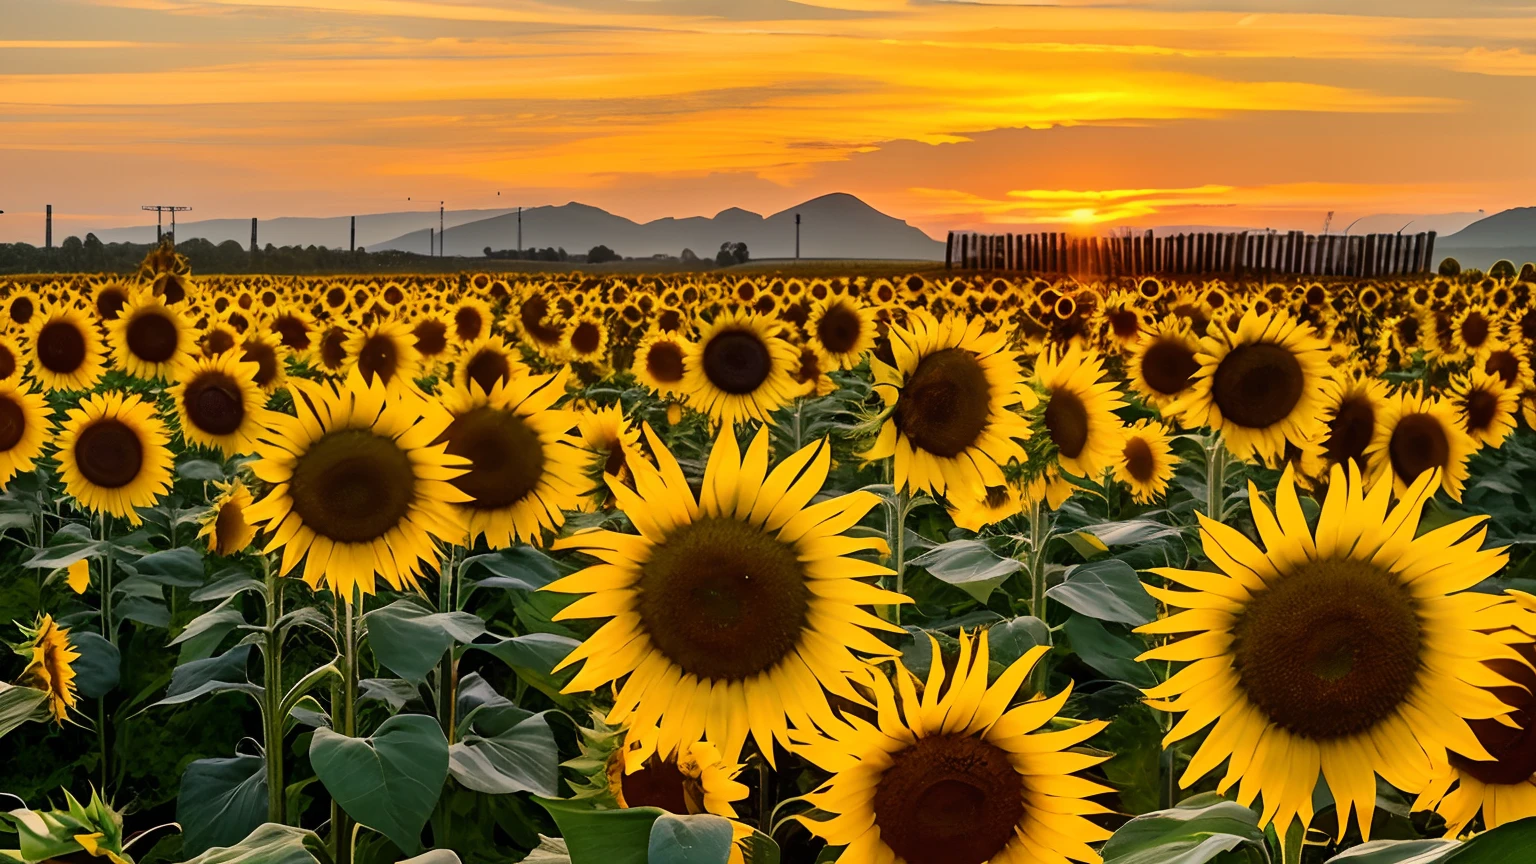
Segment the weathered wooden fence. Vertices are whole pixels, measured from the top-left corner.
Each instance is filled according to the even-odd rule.
[[[945,266],[958,269],[1019,271],[1044,274],[1105,277],[1147,275],[1317,276],[1367,278],[1427,273],[1432,268],[1436,233],[1319,236],[1298,232],[1191,233],[1156,237],[1150,230],[1141,235],[1086,237],[1057,233],[1009,234],[949,233]]]

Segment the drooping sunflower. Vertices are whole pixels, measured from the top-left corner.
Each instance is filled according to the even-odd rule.
[[[1049,350],[1038,358],[1031,382],[1041,401],[1038,411],[1044,432],[1055,451],[1055,467],[1074,476],[1096,480],[1120,462],[1123,448],[1123,425],[1114,412],[1125,407],[1114,380],[1105,376],[1101,357],[1073,345],[1064,352]]]
[[[32,390],[29,385],[18,380],[0,380],[0,489],[4,488],[17,473],[31,471],[42,452],[48,438],[49,410],[43,395]]]
[[[1519,391],[1505,385],[1500,378],[1475,366],[1467,373],[1453,377],[1447,397],[1461,421],[1462,428],[1479,447],[1498,448],[1515,427],[1520,404]]]
[[[983,318],[947,316],[942,321],[925,312],[913,312],[906,327],[891,327],[889,334],[894,366],[874,357],[870,359],[876,388],[889,412],[872,447],[860,456],[867,460],[893,457],[895,487],[944,494],[970,496],[1005,482],[1000,465],[1026,457],[1016,440],[1029,437],[1029,425],[1014,409],[1028,410],[1038,403],[1034,393],[1025,386],[1015,352],[1007,349],[1008,331],[986,332]]]
[[[1294,470],[1288,465],[1269,509],[1250,483],[1252,514],[1264,549],[1228,525],[1201,518],[1201,540],[1218,573],[1163,568],[1150,571],[1186,591],[1148,585],[1148,591],[1171,607],[1187,610],[1140,628],[1139,632],[1183,637],[1143,654],[1139,659],[1189,663],[1165,682],[1147,691],[1154,707],[1183,715],[1163,741],[1166,747],[1214,724],[1179,783],[1186,788],[1227,761],[1220,793],[1239,783],[1237,801],[1248,806],[1263,792],[1262,824],[1273,822],[1282,837],[1294,819],[1309,823],[1319,771],[1338,805],[1341,838],[1355,809],[1362,835],[1369,840],[1377,774],[1398,789],[1419,789],[1450,750],[1478,760],[1490,758],[1466,722],[1501,717],[1510,710],[1482,687],[1503,682],[1482,661],[1519,658],[1510,647],[1481,631],[1496,628],[1501,616],[1486,614],[1503,598],[1465,590],[1498,571],[1507,559],[1502,549],[1481,549],[1486,532],[1475,517],[1418,535],[1421,511],[1439,484],[1437,471],[1421,475],[1391,507],[1392,482],[1381,479],[1367,490],[1357,466],[1333,468],[1315,532],[1308,524],[1295,488]]]
[[[304,561],[303,579],[315,589],[323,583],[342,599],[351,599],[355,588],[372,595],[379,576],[396,589],[416,586],[423,560],[436,567],[437,541],[460,542],[466,532],[453,506],[470,498],[451,483],[464,473],[465,460],[449,455],[437,439],[453,419],[440,404],[408,392],[391,394],[377,377],[371,385],[355,373],[339,384],[321,384],[296,378],[290,381],[297,416],[273,413],[256,449],[261,458],[250,465],[257,477],[273,485],[266,495],[246,511],[246,519],[271,537],[263,553],[283,549],[280,573],[285,575]]]
[[[453,378],[455,385],[467,389],[476,386],[489,394],[499,384],[507,384],[528,374],[528,368],[518,357],[514,349],[508,346],[500,336],[492,336],[466,344],[456,360]]]
[[[104,350],[95,328],[83,313],[73,307],[53,306],[33,316],[29,331],[28,352],[33,377],[45,390],[54,391],[84,390],[95,386],[103,371]]]
[[[420,356],[414,346],[414,340],[408,324],[394,320],[381,320],[375,324],[361,328],[346,341],[345,348],[348,358],[347,371],[356,371],[367,384],[379,379],[389,392],[402,392],[416,387],[415,380],[420,374]]]
[[[464,496],[454,508],[466,530],[468,543],[483,535],[490,548],[506,548],[520,542],[542,546],[546,532],[557,530],[564,524],[565,511],[578,509],[586,457],[569,434],[578,422],[576,412],[554,406],[565,394],[569,368],[552,375],[522,375],[508,382],[497,382],[488,393],[479,387],[455,387],[439,397],[453,420],[435,440],[446,445],[448,453],[469,460],[469,470],[451,482]]]
[[[117,365],[128,374],[147,380],[168,380],[176,368],[194,347],[194,333],[185,325],[179,312],[167,305],[161,297],[145,294],[130,302],[116,319],[108,323],[109,339]]]
[[[47,694],[46,703],[50,717],[61,724],[67,719],[69,710],[76,707],[78,701],[73,663],[82,656],[72,647],[68,629],[59,627],[51,615],[43,615],[34,628],[20,627],[27,640],[16,648],[16,653],[28,660],[22,680]]]
[[[1174,468],[1181,460],[1173,454],[1169,432],[1163,424],[1152,420],[1141,420],[1125,429],[1121,453],[1113,468],[1116,477],[1130,487],[1133,499],[1139,503],[1151,503],[1166,493],[1173,476]]]
[[[169,434],[156,413],[154,405],[135,395],[112,392],[91,395],[69,410],[56,439],[61,478],[66,492],[86,510],[127,519],[133,526],[141,523],[135,508],[152,506],[171,489],[173,456],[169,448]]]
[[[732,426],[752,420],[767,422],[770,413],[793,400],[799,389],[792,378],[797,356],[794,346],[778,336],[778,326],[769,319],[752,313],[733,311],[721,314],[706,326],[699,340],[688,345],[684,365],[683,389],[696,410],[708,415],[715,425]]]
[[[1323,388],[1329,374],[1327,345],[1317,337],[1311,327],[1278,310],[1265,315],[1245,314],[1235,331],[1213,325],[1211,334],[1202,339],[1194,388],[1169,406],[1169,412],[1180,415],[1186,425],[1208,427],[1221,433],[1228,449],[1237,457],[1274,461],[1282,458],[1287,442],[1299,447],[1314,436],[1323,399]]]
[[[820,735],[797,729],[795,752],[834,775],[804,799],[833,818],[798,817],[801,823],[831,846],[846,846],[838,860],[847,864],[1026,864],[1073,861],[1097,863],[1101,858],[1088,844],[1108,839],[1109,832],[1086,818],[1110,812],[1090,797],[1113,791],[1076,774],[1103,762],[1108,757],[1070,751],[1105,728],[1105,721],[1089,721],[1056,731],[1036,732],[1057,717],[1071,690],[1008,707],[1047,648],[1037,646],[1009,665],[988,687],[989,650],[986,632],[977,636],[961,633],[958,662],[946,688],[946,663],[938,662],[939,645],[929,636],[934,659],[919,697],[916,676],[897,663],[895,688],[882,673],[872,676],[877,722],[845,714]]]
[[[952,493],[946,498],[949,513],[956,526],[974,532],[979,532],[985,527],[996,524],[1021,512],[1021,492],[1013,485],[986,486],[978,495],[963,495]]]
[[[624,417],[622,405],[615,404],[595,410],[579,412],[577,424],[580,438],[584,448],[589,454],[583,494],[583,509],[595,509],[612,503],[613,499],[608,487],[608,479],[633,487],[633,474],[629,464],[632,459],[646,459],[640,442],[641,432]]]
[[[806,325],[808,347],[815,351],[824,369],[853,369],[874,348],[876,332],[875,310],[864,305],[853,297],[839,296],[819,301],[812,306]]]
[[[653,328],[637,345],[631,371],[639,381],[658,395],[663,397],[679,395],[683,392],[685,360],[688,350],[687,341],[679,335]]]
[[[1164,410],[1164,416],[1172,420],[1167,407],[1192,389],[1201,366],[1197,358],[1201,343],[1190,331],[1188,325],[1171,316],[1143,331],[1129,355],[1126,373],[1127,380],[1148,404]]]
[[[725,761],[736,762],[749,734],[771,762],[775,740],[788,745],[788,728],[835,723],[825,691],[859,702],[853,683],[868,683],[871,668],[855,654],[888,657],[896,653],[869,631],[897,629],[859,607],[910,602],[905,597],[859,580],[892,572],[853,554],[885,549],[883,540],[844,535],[879,501],[872,493],[858,492],[809,505],[827,479],[832,450],[825,440],[803,448],[769,471],[769,434],[761,428],[742,457],[733,434],[717,436],[697,499],[676,460],[647,425],[644,433],[656,463],[632,463],[635,489],[610,481],[610,489],[639,534],[589,531],[556,541],[555,547],[584,550],[601,562],[549,585],[545,590],[585,595],[557,614],[557,619],[610,618],[557,667],[586,661],[565,692],[581,692],[624,678],[606,722],[658,729],[657,754],[665,759],[685,743],[702,739],[717,744]]]
[[[1403,494],[1422,474],[1436,470],[1438,480],[1452,500],[1459,501],[1468,473],[1467,462],[1477,445],[1464,430],[1454,407],[1444,399],[1406,390],[1388,399],[1377,424],[1374,437],[1366,455],[1367,463],[1373,465],[1377,476],[1390,476],[1399,494]]]
[[[201,358],[183,365],[177,372],[177,381],[170,389],[184,437],[191,443],[220,449],[226,458],[255,452],[257,437],[264,430],[267,414],[264,395],[255,382],[258,364],[237,361],[231,352],[211,358]]]
[[[199,520],[202,527],[198,536],[206,539],[208,552],[222,556],[231,556],[248,548],[256,537],[256,530],[246,518],[246,512],[253,503],[253,497],[244,483],[237,479],[229,483],[214,482],[220,493],[210,504],[210,510]]]

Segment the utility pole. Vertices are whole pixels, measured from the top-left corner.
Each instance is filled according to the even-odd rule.
[[[522,206],[517,207],[517,249],[520,258],[523,247],[522,228]]]
[[[801,214],[797,213],[795,215],[795,259],[798,263],[801,255],[800,235],[801,225]]]
[[[52,231],[53,211],[52,204],[46,205],[45,228],[45,248],[51,249],[53,245],[52,240]]]
[[[251,230],[250,251],[253,256],[258,253],[258,217],[251,217]]]
[[[171,230],[173,245],[176,241],[176,213],[189,211],[193,208],[188,206],[166,205],[143,205],[140,210],[147,211],[155,211],[157,215],[157,243],[163,238],[162,227],[162,214],[168,211],[171,215]]]
[[[443,257],[445,253],[444,250],[445,243],[444,216],[444,202],[440,201],[440,221],[438,233],[438,257]]]
[[[356,217],[352,216],[350,220],[350,247],[349,251],[354,252],[356,251]]]
[[[429,226],[429,258],[435,255],[436,242],[435,241],[434,229]]]

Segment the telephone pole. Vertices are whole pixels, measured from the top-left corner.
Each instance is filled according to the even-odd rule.
[[[520,256],[523,248],[522,227],[522,206],[517,207],[517,250]]]
[[[444,223],[444,202],[440,201],[440,221],[438,233],[438,257],[444,257],[445,238]]]
[[[797,213],[795,215],[795,260],[798,262],[801,256],[800,231],[801,233],[801,214]]]
[[[140,210],[147,211],[155,211],[157,215],[157,243],[162,239],[163,235],[162,219],[165,212],[169,212],[171,216],[171,232],[174,245],[176,241],[176,213],[189,211],[193,209],[188,206],[166,205],[143,205]]]

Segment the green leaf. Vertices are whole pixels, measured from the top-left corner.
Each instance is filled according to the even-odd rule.
[[[218,575],[214,583],[191,593],[190,598],[196,602],[221,601],[246,591],[254,591],[265,594],[265,587],[262,582],[253,578],[243,571],[236,568]]]
[[[365,615],[369,634],[368,643],[378,661],[402,678],[417,683],[423,682],[429,672],[441,662],[445,653],[454,643],[470,643],[485,631],[485,622],[477,616],[466,612],[436,612],[416,598],[405,598]]]
[[[1211,793],[1193,796],[1176,807],[1139,816],[1126,823],[1103,845],[1102,852],[1104,864],[1202,864],[1216,860],[1220,854],[1236,851],[1242,856],[1229,860],[1265,864],[1269,861],[1263,831],[1257,827],[1258,815],[1250,809]]]
[[[744,838],[742,844],[744,860],[745,864],[779,864],[781,857],[781,851],[778,845],[772,838],[760,831],[754,829],[752,834]]]
[[[732,844],[732,829],[729,821],[722,817],[708,814],[681,816],[663,812],[652,825],[648,843],[648,864],[727,864]]]
[[[535,798],[552,816],[566,841],[572,864],[647,864],[651,827],[665,811],[652,807],[606,810],[597,810],[585,803],[563,800]]]
[[[181,587],[198,587],[204,583],[204,555],[198,548],[184,546],[148,555],[129,565],[139,576],[160,584]]]
[[[1138,545],[1151,541],[1181,535],[1182,530],[1152,519],[1137,519],[1116,522],[1102,523],[1084,527],[1079,531],[1092,536],[1107,547]]]
[[[1097,619],[1136,626],[1154,621],[1157,616],[1157,603],[1146,590],[1134,569],[1119,559],[1104,559],[1073,568],[1063,582],[1050,588],[1047,596],[1074,611]]]
[[[42,690],[0,682],[0,738],[25,722],[43,719],[47,717],[45,706],[48,694]]]
[[[1445,864],[1527,864],[1531,859],[1531,850],[1536,847],[1536,816],[1501,825],[1492,830],[1480,834],[1449,850],[1442,860]]]
[[[118,686],[120,679],[121,656],[118,648],[95,631],[82,631],[70,632],[69,638],[71,645],[82,656],[72,664],[76,675],[75,681],[80,695],[96,700],[109,693]]]
[[[56,570],[65,568],[80,560],[98,555],[104,544],[100,541],[93,540],[88,526],[80,523],[72,523],[63,527],[49,539],[49,546],[38,550],[23,566],[32,569]]]
[[[265,821],[268,813],[268,799],[265,761],[261,756],[240,755],[230,758],[197,760],[188,765],[183,775],[177,802],[177,820],[183,827],[183,848],[186,854],[196,855],[216,846],[237,844]]]
[[[398,864],[462,864],[461,860],[455,852],[445,849],[434,849],[421,855],[400,861]]]
[[[210,460],[193,459],[183,462],[176,467],[176,471],[179,476],[186,479],[200,481],[222,481],[225,477],[222,466]]]
[[[1010,576],[1024,567],[1023,563],[1015,559],[999,556],[982,541],[969,539],[949,542],[935,547],[910,561],[911,566],[923,568],[932,576],[964,591],[978,602],[985,603],[992,592]]]
[[[1034,647],[1052,645],[1051,634],[1046,623],[1033,616],[1021,616],[998,623],[987,628],[990,659],[1006,668]]]
[[[181,663],[208,658],[230,632],[246,622],[240,610],[230,605],[222,605],[193,619],[169,644],[181,646],[179,659]]]
[[[421,698],[417,685],[400,679],[390,678],[373,678],[360,681],[360,699],[382,701],[387,705],[392,713],[398,712],[410,702]]]
[[[1354,847],[1328,860],[1328,864],[1339,862],[1346,864],[1438,864],[1447,852],[1458,845],[1456,841],[1444,839],[1424,840],[1383,840],[1371,841]]]
[[[351,738],[324,728],[315,731],[309,751],[311,764],[333,798],[354,819],[386,836],[408,855],[420,851],[420,835],[441,794],[449,769],[449,747],[441,728],[433,718],[422,715],[399,715],[388,718],[371,738]]]
[[[547,837],[541,834],[539,838],[539,845],[524,858],[522,864],[571,864],[571,860],[565,839],[560,837]]]
[[[184,703],[208,694],[233,691],[245,692],[259,699],[263,688],[248,682],[247,668],[252,645],[242,644],[218,656],[181,665],[175,669],[165,697],[155,703],[151,707]]]
[[[553,560],[543,553],[529,546],[520,546],[500,551],[466,558],[459,571],[471,591],[480,588],[499,588],[504,590],[535,591],[559,578],[559,569]]]
[[[553,633],[532,633],[514,637],[501,637],[494,634],[486,634],[498,640],[494,642],[477,642],[468,646],[468,650],[479,650],[492,654],[511,667],[528,669],[548,675],[553,668],[581,643],[577,640]]]
[[[114,623],[132,620],[159,629],[165,629],[169,627],[171,619],[169,608],[163,601],[143,596],[129,596],[113,606]]]
[[[320,847],[320,841],[312,832],[296,827],[266,823],[256,829],[234,846],[213,848],[190,860],[185,864],[319,864],[320,859],[309,850],[309,846]]]
[[[527,717],[509,728],[489,737],[471,733],[450,747],[450,770],[454,778],[467,789],[489,794],[508,794],[525,791],[551,797],[559,794],[558,784],[559,756],[555,740],[544,713]]]
[[[1122,681],[1144,688],[1155,686],[1157,682],[1151,670],[1134,659],[1146,650],[1144,642],[1133,634],[1114,632],[1099,620],[1073,612],[1064,625],[1063,632],[1073,650],[1084,663],[1111,679]],[[1118,630],[1120,625],[1111,625]]]

